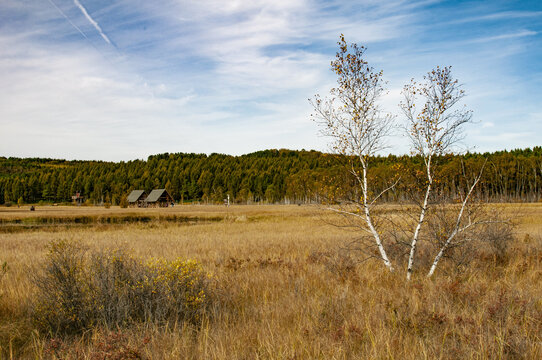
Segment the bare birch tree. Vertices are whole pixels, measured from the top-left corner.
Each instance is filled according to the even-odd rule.
[[[423,83],[418,83],[413,80],[403,88],[404,101],[400,105],[408,121],[407,133],[410,138],[413,153],[423,158],[427,180],[418,218],[416,223],[410,243],[410,247],[407,270],[407,279],[411,280],[420,233],[430,204],[429,203],[434,181],[434,162],[435,158],[450,151],[453,145],[462,139],[464,125],[471,121],[472,115],[465,107],[453,110],[454,106],[463,98],[465,94],[457,80],[452,77],[451,67],[437,68],[425,75]],[[467,202],[477,181],[473,185],[465,199]],[[462,217],[462,212],[466,205],[464,203],[458,216],[459,221]],[[415,105],[421,101],[421,107]],[[438,264],[439,256],[434,264]]]
[[[437,228],[438,235],[436,236],[437,240],[442,240],[437,243],[438,251],[431,264],[430,269],[427,274],[427,277],[431,277],[435,271],[440,261],[444,256],[447,251],[454,247],[458,247],[472,240],[472,229],[477,225],[491,223],[482,216],[484,215],[480,204],[473,204],[472,198],[474,189],[479,182],[482,176],[486,162],[484,162],[479,172],[475,177],[470,185],[463,162],[462,167],[463,177],[466,183],[466,187],[464,191],[459,190],[460,202],[458,206],[443,203],[439,204],[442,210],[440,213],[433,214],[433,218],[437,218],[440,224]],[[457,213],[453,213],[457,208]]]
[[[380,257],[384,264],[392,272],[393,267],[386,252],[381,236],[373,218],[372,209],[383,194],[393,188],[393,184],[376,194],[368,180],[371,157],[386,147],[385,139],[394,125],[394,117],[382,111],[378,103],[385,92],[383,77],[383,72],[374,70],[364,59],[365,48],[354,43],[348,46],[343,35],[341,35],[335,60],[331,62],[331,68],[336,73],[338,86],[330,90],[330,95],[323,100],[318,94],[310,101],[314,108],[315,112],[312,116],[314,120],[322,126],[321,134],[332,138],[332,151],[349,159],[349,171],[355,179],[361,194],[359,198],[347,202],[348,207],[334,208],[329,209],[361,221],[361,229],[372,237],[377,248]]]

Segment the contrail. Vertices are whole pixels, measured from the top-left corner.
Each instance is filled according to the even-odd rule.
[[[112,44],[109,38],[105,35],[103,31],[97,22],[89,15],[87,11],[78,0],[74,0],[74,4],[80,9],[83,14],[87,19],[95,28],[100,34],[105,41],[109,44],[112,45]]]
[[[60,13],[81,35],[90,42],[90,40],[87,36],[79,27],[75,25],[67,15],[51,0],[49,0],[49,1]]]
[[[70,23],[72,27],[76,29],[85,39],[96,51],[102,55],[107,62],[114,66],[114,65],[106,55],[99,49],[96,46],[89,38],[78,26],[74,24],[68,16],[52,1],[54,0],[48,0],[51,5],[55,7],[62,16]],[[118,50],[116,46],[113,44],[114,48]]]

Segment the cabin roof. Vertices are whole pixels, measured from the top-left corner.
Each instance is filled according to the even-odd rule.
[[[170,197],[172,196],[165,190],[167,189],[155,189],[151,191],[151,192],[147,197],[145,201],[148,202],[155,202],[159,200],[161,196],[165,193]]]
[[[133,203],[138,201],[145,192],[144,190],[133,190],[128,196],[127,198],[128,202]]]

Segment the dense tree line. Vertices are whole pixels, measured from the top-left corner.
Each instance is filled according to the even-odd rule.
[[[177,201],[221,202],[227,195],[237,203],[304,203],[334,201],[346,195],[357,197],[355,184],[344,167],[349,159],[340,156],[313,151],[295,151],[282,149],[261,151],[241,156],[234,156],[219,154],[162,154],[150,156],[147,161],[137,160],[127,162],[75,161],[34,158],[10,158],[0,157],[0,204],[15,203],[20,199],[26,203],[49,202],[69,202],[73,194],[78,191],[93,203],[109,202],[116,204],[133,189],[142,189],[149,191],[155,188],[166,188]],[[437,166],[440,181],[437,185],[438,194],[452,199],[466,178],[461,174],[476,171],[487,160],[481,183],[477,188],[478,196],[485,201],[540,201],[542,197],[542,147],[482,154],[449,155],[438,159]],[[371,180],[376,189],[387,187],[391,179],[401,177],[400,186],[394,191],[386,194],[386,201],[405,200],[423,177],[419,176],[422,169],[422,160],[418,157],[389,155],[370,159],[375,167]]]

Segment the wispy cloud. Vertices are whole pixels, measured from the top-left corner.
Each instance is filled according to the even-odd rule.
[[[99,25],[88,13],[86,9],[79,1],[80,0],[74,0],[74,4],[78,7],[86,18],[94,27],[97,30],[101,36],[108,44],[113,45],[109,38],[108,37],[103,31]]]
[[[479,38],[473,39],[466,42],[476,43],[480,43],[494,41],[511,39],[525,37],[530,36],[534,36],[538,34],[538,32],[534,31],[526,30],[522,30],[520,31],[511,33],[501,34],[498,35]]]
[[[542,17],[542,11],[502,11],[504,12],[499,12],[482,15],[462,18],[449,22],[451,23],[460,24],[464,23],[485,21],[506,20],[514,19],[531,18]]]
[[[46,2],[22,2],[18,0],[0,0],[0,113],[0,133],[12,134],[0,142],[0,154],[10,156],[38,156],[127,160],[159,152],[220,152],[238,154],[275,147],[327,149],[309,115],[312,109],[306,99],[317,93],[326,94],[336,81],[328,63],[334,57],[338,35],[344,33],[348,42],[357,42],[368,46],[367,59],[376,69],[383,69],[391,91],[381,106],[397,114],[402,85],[412,77],[418,78],[437,64],[454,66],[454,73],[464,85],[468,94],[466,101],[481,125],[469,132],[467,140],[481,144],[481,150],[493,150],[503,146],[498,141],[506,131],[542,133],[542,121],[527,114],[535,113],[541,88],[542,70],[538,58],[542,57],[540,6],[517,8],[505,2],[471,1],[468,8],[451,1],[361,0],[354,2],[339,0],[164,0],[158,3],[146,0],[92,0],[50,0]],[[530,146],[538,140],[533,136],[513,139],[515,146]]]

